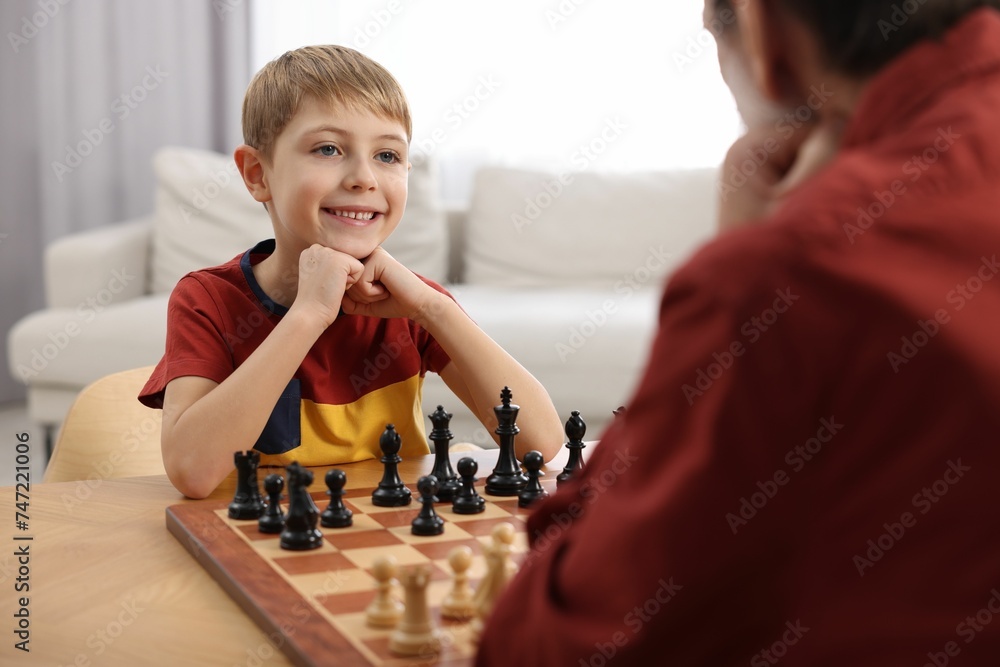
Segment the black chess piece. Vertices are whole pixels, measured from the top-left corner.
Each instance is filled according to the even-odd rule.
[[[501,393],[501,405],[494,407],[498,422],[498,426],[495,432],[500,438],[498,461],[491,475],[487,477],[485,488],[486,494],[501,496],[511,496],[516,495],[527,485],[527,478],[521,471],[515,452],[514,438],[520,432],[515,422],[520,406],[511,403],[512,394],[509,388],[505,386]]]
[[[260,453],[254,450],[238,451],[234,453],[234,460],[237,471],[237,488],[233,499],[228,508],[228,516],[233,519],[242,520],[259,519],[265,510],[265,504],[261,496],[257,478],[257,471],[260,459]]]
[[[485,508],[485,500],[476,491],[474,486],[478,469],[478,463],[472,457],[462,457],[457,464],[458,473],[461,477],[461,486],[453,501],[453,511],[458,514],[474,514],[483,512]]]
[[[258,522],[259,532],[271,534],[279,533],[283,530],[285,517],[280,505],[280,499],[284,484],[284,480],[281,475],[273,473],[264,478],[264,487],[268,500],[265,510]]]
[[[525,454],[523,462],[527,472],[528,481],[525,487],[518,495],[518,503],[519,507],[525,508],[530,506],[542,498],[548,497],[548,492],[541,486],[540,479],[544,474],[541,470],[544,460],[543,455],[535,449]]]
[[[565,431],[567,438],[565,446],[569,451],[567,463],[562,472],[556,477],[557,485],[560,485],[572,478],[578,471],[582,470],[584,465],[582,451],[585,447],[583,440],[586,430],[586,424],[580,416],[579,411],[572,411],[570,419],[565,423]]]
[[[319,517],[319,511],[307,489],[313,481],[313,473],[301,467],[296,461],[286,467],[289,503],[284,527],[279,540],[280,548],[298,551],[319,548],[323,544],[322,534],[316,527]]]
[[[330,497],[330,502],[328,506],[322,513],[320,518],[322,526],[332,528],[342,528],[351,526],[353,522],[353,512],[344,505],[343,498],[346,481],[346,475],[341,469],[332,469],[325,474],[325,482],[328,489],[327,493]]]
[[[413,520],[411,526],[412,535],[427,536],[439,535],[444,532],[444,520],[436,512],[434,507],[435,495],[439,488],[438,480],[432,474],[419,478],[417,488],[420,495],[419,501],[422,505],[420,512]]]
[[[460,487],[460,483],[451,465],[449,455],[449,443],[453,437],[449,427],[452,414],[447,412],[439,405],[434,413],[429,416],[433,426],[429,438],[434,444],[435,458],[431,474],[437,478],[439,485],[436,495],[439,501],[448,502],[453,500]]]
[[[374,505],[382,507],[396,507],[410,505],[412,497],[411,491],[403,483],[398,473],[398,464],[403,460],[398,455],[401,445],[400,436],[396,432],[393,424],[388,424],[379,441],[380,448],[383,454],[381,461],[384,466],[384,473],[382,479],[372,494],[372,501]]]

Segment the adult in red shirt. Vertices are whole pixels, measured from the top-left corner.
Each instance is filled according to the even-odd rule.
[[[614,665],[986,665],[1000,657],[1000,176],[1000,15],[994,2],[963,0],[743,0],[706,6],[706,24],[717,36],[720,64],[750,130],[727,155],[720,182],[722,234],[675,273],[664,292],[657,339],[626,416],[605,431],[583,474],[539,507],[528,523],[533,550],[489,618],[476,664],[563,667]]]

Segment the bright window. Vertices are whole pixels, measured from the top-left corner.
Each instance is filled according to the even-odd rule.
[[[719,74],[713,37],[702,27],[701,0],[508,0],[490,3],[472,0],[298,0],[254,3],[254,69],[283,52],[309,43],[336,43],[352,46],[381,63],[400,80],[410,101],[414,118],[413,152],[432,154],[442,167],[447,199],[464,199],[474,167],[490,162],[566,170],[627,170],[717,166],[742,127],[732,99]]]

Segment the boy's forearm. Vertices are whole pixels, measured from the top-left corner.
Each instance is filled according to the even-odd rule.
[[[252,448],[264,427],[277,401],[322,330],[289,312],[254,352],[225,380],[186,408],[164,431],[164,461],[172,481],[186,496],[203,497],[211,493],[233,468],[233,452]]]
[[[558,452],[562,444],[563,432],[559,417],[546,390],[531,374],[475,324],[453,300],[442,294],[418,318],[418,323],[429,332],[447,353],[464,381],[472,397],[478,418],[492,430],[497,424],[493,407],[500,402],[500,391],[505,385],[511,388],[515,402],[522,407],[517,420],[520,433],[515,441],[518,457],[522,458],[527,451],[538,449],[548,461]]]

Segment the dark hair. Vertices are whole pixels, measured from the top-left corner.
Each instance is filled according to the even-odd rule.
[[[982,7],[1000,8],[1000,0],[773,0],[779,5],[804,22],[817,36],[829,67],[847,75],[862,76],[874,73],[901,53],[921,40],[938,38],[967,14]],[[715,0],[717,10],[732,10],[733,0]]]

